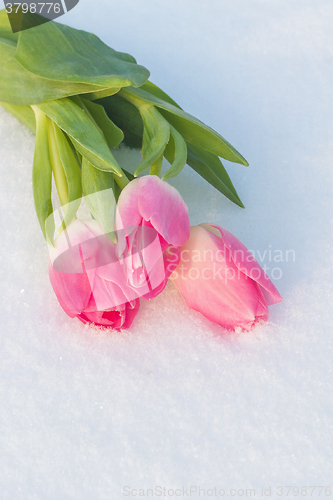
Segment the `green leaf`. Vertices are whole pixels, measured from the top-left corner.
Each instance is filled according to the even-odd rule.
[[[93,92],[91,92],[84,94],[84,98],[93,101],[106,97],[113,95],[119,92],[120,88],[121,87],[116,87],[118,88],[108,88],[100,90]]]
[[[5,40],[11,41],[15,46],[18,40],[18,34],[16,33],[14,34],[11,27],[7,13],[5,9],[4,9],[0,11],[0,38],[2,38]]]
[[[187,143],[187,163],[200,175],[208,182],[219,191],[240,207],[244,207],[223,165],[217,156],[193,145]],[[137,108],[118,94],[116,95],[99,101],[105,108],[107,112],[112,118],[122,129],[125,135],[124,141],[128,146],[138,148],[141,146],[143,137],[143,122]],[[164,151],[164,155],[171,165],[175,159],[174,142],[171,137],[170,140]],[[130,119],[122,121],[122,117],[127,115]]]
[[[160,99],[165,101],[170,104],[180,109],[182,109],[172,98],[161,89],[150,81],[149,80],[143,84],[140,88],[141,89],[151,94]]]
[[[100,105],[89,101],[85,99],[81,98],[81,100],[96,123],[101,130],[108,144],[109,148],[114,148],[118,146],[124,139],[124,135],[121,129],[116,126],[107,115],[104,108]]]
[[[232,183],[228,174],[219,158],[215,155],[191,144],[187,144],[188,148],[187,163],[192,168],[219,191],[240,207],[245,208],[238,195]]]
[[[0,37],[0,41],[1,43],[5,43],[12,46],[16,47],[16,43],[13,41],[8,39],[1,36]]]
[[[122,176],[122,172],[120,167],[113,156],[105,140],[100,133],[85,111],[82,109],[70,99],[66,98],[40,104],[38,107],[62,129],[71,139],[76,149],[92,163],[98,169],[108,172],[115,172],[117,175]]]
[[[159,157],[151,164],[150,171],[149,170],[150,175],[156,175],[160,177],[161,173],[162,166],[163,162],[163,151]]]
[[[181,172],[185,165],[187,161],[187,146],[185,141],[182,136],[178,133],[176,129],[170,125],[170,138],[169,145],[171,141],[171,146],[173,153],[173,159],[171,163],[171,167],[161,179],[166,180],[172,177],[176,176]]]
[[[114,177],[112,173],[105,172],[98,170],[85,158],[83,158],[82,165],[82,188],[86,203],[93,217],[98,221],[105,233],[109,235],[114,232],[114,228],[116,208],[116,201],[114,193],[115,189]]]
[[[60,162],[64,173],[67,186],[67,203],[63,205],[64,213],[64,229],[74,219],[81,202],[82,195],[81,176],[81,172],[75,156],[65,135],[59,127],[53,122],[50,123],[53,130],[53,136],[55,140],[54,147],[57,149]]]
[[[219,134],[199,120],[185,112],[181,109],[141,89],[132,87],[120,90],[120,95],[124,97],[128,96],[136,98],[146,102],[151,103],[160,108],[160,112],[183,137],[188,142],[204,149],[233,162],[240,163],[247,166],[248,164],[241,154],[227,141]]]
[[[149,71],[142,66],[136,64],[132,59],[129,63],[129,56],[111,49],[96,36],[90,33],[72,28],[55,22],[49,22],[28,30],[20,31],[17,47],[16,57],[22,66],[33,73],[48,79],[79,83],[98,85],[104,88],[115,87],[140,86],[149,78]]]
[[[137,108],[131,103],[117,94],[110,97],[104,98],[98,101],[97,102],[104,107],[107,114],[111,119],[124,133],[124,143],[130,147],[135,148],[142,148],[143,126],[143,122],[140,114]]]
[[[56,142],[55,134],[52,121],[48,117],[46,121],[48,130],[49,150],[53,176],[54,178],[58,194],[62,206],[69,204],[68,203],[68,187],[66,178]]]
[[[0,40],[0,101],[7,102],[16,105],[30,105],[42,103],[42,102],[78,94],[88,93],[97,90],[102,88],[94,85],[80,84],[68,82],[50,80],[37,76],[23,68],[15,58],[16,47]]]
[[[168,123],[153,106],[143,105],[145,106],[140,106],[139,110],[144,123],[144,137],[142,150],[141,152],[144,159],[139,165],[135,171],[135,176],[136,176],[143,171],[152,166],[151,174],[161,175],[160,174],[162,163],[164,150],[170,138],[170,127]]]
[[[14,116],[33,133],[36,134],[36,122],[35,115],[31,107],[32,106],[23,106],[8,104],[10,103],[0,102],[0,106],[1,105]]]
[[[33,191],[36,213],[45,239],[53,246],[54,225],[52,201],[51,202],[52,180],[52,167],[50,157],[48,138],[47,118],[38,108],[34,108],[37,124],[35,148],[32,179],[33,181]]]
[[[134,176],[136,177],[145,170],[147,169],[155,163],[161,167],[164,149],[165,149],[165,144],[163,145],[161,144],[150,152],[138,166],[135,171]],[[155,142],[159,142],[159,138],[155,140],[157,141]],[[159,175],[159,173],[156,174]],[[155,143],[154,146],[155,148]]]
[[[140,99],[137,98],[130,93],[125,92],[120,94],[137,108],[142,118],[144,126],[143,134],[142,147],[141,153],[144,158],[135,171],[134,175],[136,176],[151,166],[152,167],[151,174],[160,175],[163,158],[163,152],[169,140],[170,134],[170,126],[169,124],[152,104],[146,103]]]

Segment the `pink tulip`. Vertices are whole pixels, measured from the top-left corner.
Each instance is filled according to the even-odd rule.
[[[178,264],[180,247],[188,240],[190,233],[190,225],[187,207],[179,193],[176,189],[155,175],[148,175],[131,181],[122,191],[118,201],[116,219],[116,226],[118,238],[118,255],[125,263],[127,268],[128,284],[147,300],[159,294],[165,287],[169,276]]]
[[[94,323],[101,326],[119,329],[129,328],[138,311],[140,304],[137,294],[127,286],[125,269],[119,261],[116,252],[116,245],[109,240],[95,220],[89,220],[83,221],[75,220],[57,237],[54,248],[50,250],[49,274],[52,286],[61,306],[69,317],[77,317],[84,323]]]
[[[242,243],[228,231],[220,226],[209,224],[202,224],[191,228],[190,240],[181,248],[181,259],[171,278],[183,295],[189,307],[200,312],[206,317],[228,329],[234,329],[238,326],[246,330],[250,330],[252,326],[260,320],[266,321],[268,317],[268,305],[279,303],[282,299],[278,291],[252,255]]]

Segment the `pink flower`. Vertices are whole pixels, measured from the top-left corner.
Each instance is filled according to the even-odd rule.
[[[126,262],[128,280],[128,284],[147,300],[159,294],[165,287],[169,276],[178,264],[180,247],[188,240],[190,233],[190,225],[187,206],[177,190],[155,175],[148,175],[131,181],[122,191],[118,201],[116,219],[116,226],[118,238],[118,256]]]
[[[125,270],[119,261],[116,252],[116,247],[103,232],[96,220],[89,220],[83,221],[75,220],[56,239],[54,248],[50,250],[49,274],[52,286],[61,306],[69,317],[77,317],[84,323],[94,323],[101,326],[119,329],[128,328],[131,324],[138,311],[140,304],[137,294],[127,286]]]
[[[200,312],[209,319],[229,329],[234,329],[238,326],[246,330],[250,330],[252,326],[260,320],[268,320],[268,305],[279,303],[282,299],[278,291],[252,255],[242,243],[228,231],[220,226],[209,224],[203,224],[191,228],[191,237],[181,250],[181,260],[171,278],[183,295],[189,307]]]

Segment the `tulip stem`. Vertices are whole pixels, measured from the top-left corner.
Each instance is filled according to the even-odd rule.
[[[163,155],[157,159],[151,166],[149,171],[150,175],[157,175],[159,178],[161,174],[161,172],[163,159]]]
[[[153,105],[144,101],[137,97],[132,95],[132,94],[124,89],[122,89],[118,92],[118,96],[119,95],[132,104],[140,111],[143,107],[153,107]]]
[[[69,196],[68,185],[65,173],[60,156],[56,139],[53,123],[50,118],[47,117],[47,123],[49,142],[49,147],[52,169],[57,190],[60,202],[62,206],[67,205],[69,201]]]
[[[135,177],[144,170],[150,167],[150,175],[156,175],[161,178],[161,174],[164,152],[170,138],[170,124],[161,115],[152,103],[148,103],[132,94],[130,89],[122,89],[118,94],[136,107],[140,113],[143,121],[144,128],[142,149],[141,153],[144,159],[137,168],[134,174]]]
[[[123,171],[123,174],[120,178],[119,176],[115,174],[114,177],[114,179],[118,186],[122,189],[130,182],[128,178],[127,177]]]

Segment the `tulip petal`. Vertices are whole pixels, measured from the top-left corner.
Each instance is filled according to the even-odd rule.
[[[189,240],[181,249],[181,261],[171,278],[183,295],[189,307],[200,312],[209,319],[227,328],[232,329],[239,326],[249,330],[255,321],[258,304],[258,285],[253,281],[248,279],[243,273],[239,272],[232,260],[228,258],[228,248],[226,256],[221,255],[221,250],[224,246],[221,238],[201,226],[191,227],[191,235]]]
[[[86,323],[93,323],[97,326],[110,327],[117,329],[123,324],[122,317],[122,311],[115,310],[113,311],[108,311],[107,313],[104,311],[96,311],[88,312],[86,311],[77,317],[83,322]]]
[[[179,263],[180,259],[180,247],[169,246],[163,255],[164,273],[164,279],[162,279],[159,285],[152,289],[147,293],[141,296],[145,299],[149,300],[159,295],[163,291],[167,284],[169,278],[177,267]]]
[[[50,262],[49,269],[49,275],[52,286],[59,302],[61,306],[68,316],[74,317],[84,311],[91,297],[91,287],[87,275],[84,273],[62,273],[54,270]]]
[[[61,306],[70,317],[77,317],[84,323],[94,323],[98,325],[117,329],[126,328],[125,324],[131,324],[139,308],[137,294],[127,286],[125,268],[118,259],[115,244],[109,240],[96,221],[81,221],[75,220],[56,239],[55,248],[51,250],[51,257],[49,265],[49,272],[51,283]]]
[[[145,220],[150,222],[159,234],[169,243],[178,246],[183,245],[188,239],[190,235],[190,225],[187,207],[181,196],[177,190],[166,182],[154,175],[149,175],[139,179],[139,185],[140,189],[139,196],[139,209],[140,213]]]
[[[79,315],[78,314],[78,318],[81,322],[86,323],[93,323],[98,326],[106,327],[110,327],[116,330],[119,330],[129,328],[133,321],[139,309],[140,305],[139,299],[136,299],[135,301],[128,303],[123,307],[120,307],[112,310],[106,311],[94,311],[88,312],[86,311]]]
[[[148,299],[155,297],[165,288],[167,281],[175,266],[169,269],[170,265],[168,253],[168,248],[172,246],[179,247],[188,240],[190,233],[190,225],[187,207],[177,190],[154,175],[148,175],[130,182],[121,193],[118,202],[116,220],[116,227],[118,235],[118,252],[127,268],[127,284],[136,291],[138,295]]]
[[[218,230],[224,244],[230,251],[233,261],[238,269],[260,285],[264,290],[264,294],[267,304],[270,305],[275,304],[283,300],[277,289],[250,252],[240,240],[227,230],[217,225],[209,224],[209,226]],[[201,226],[208,228],[206,224]]]
[[[78,271],[77,268],[76,261],[79,260],[75,252],[78,250],[78,245],[82,242],[94,237],[94,235],[84,223],[78,220],[74,220],[67,228],[58,235],[54,243],[54,248],[50,247],[49,249],[52,265],[57,259],[58,265],[56,268],[59,272],[82,272],[82,267],[80,264]],[[66,254],[66,270],[61,268],[59,256]],[[71,262],[73,264],[72,269],[70,266]],[[72,256],[70,252],[74,252]]]
[[[122,301],[118,300],[114,306],[127,302],[131,302],[141,295],[134,289],[128,286],[127,282],[126,269],[126,260],[122,258],[122,262],[118,261],[118,260],[105,266],[102,266],[96,269],[96,275],[98,279],[104,282],[104,288],[111,290],[113,286],[119,289],[116,294],[119,294],[119,297],[123,297],[127,300]],[[111,306],[107,307],[110,308]]]
[[[256,321],[260,320],[267,321],[269,316],[268,308],[267,306],[267,302],[262,289],[259,284],[256,283],[257,287],[258,295],[258,302],[256,314]]]
[[[137,226],[141,224],[142,217],[139,211],[139,196],[140,188],[139,183],[141,179],[133,179],[122,191],[119,197],[117,205],[116,218],[116,227],[117,231]]]
[[[117,209],[116,224],[117,230],[141,225],[143,219],[151,224],[162,237],[169,243],[180,246],[186,242],[189,237],[190,231],[190,226],[187,207],[178,191],[166,182],[161,180],[158,176],[153,175],[149,175],[131,181],[123,190],[119,197]]]
[[[126,329],[130,327],[139,309],[140,305],[140,300],[137,298],[134,302],[126,304],[126,313],[122,327],[122,328]]]
[[[95,305],[95,310],[99,311],[103,311],[112,309],[121,306],[127,302],[127,299],[123,293],[121,287],[116,283],[101,279],[100,277],[93,272],[88,272],[88,277],[93,279],[93,283],[91,287],[92,291],[92,295],[94,299]],[[84,310],[89,311],[88,307]]]

